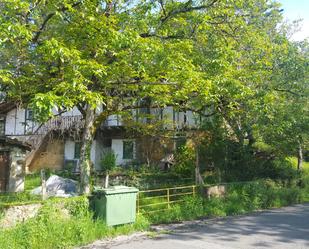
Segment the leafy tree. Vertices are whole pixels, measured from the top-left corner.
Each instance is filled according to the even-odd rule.
[[[303,150],[308,147],[309,143],[308,130],[309,132],[309,89],[308,85],[309,77],[309,46],[307,42],[291,43],[287,46],[286,53],[282,54],[276,58],[275,65],[273,72],[273,81],[271,87],[272,90],[265,97],[272,99],[268,105],[268,109],[264,115],[260,115],[264,141],[271,145],[280,153],[289,156],[297,156],[298,160],[298,170],[302,170]]]
[[[281,18],[279,6],[276,2],[265,0],[246,0],[220,1],[216,0],[180,1],[162,0],[146,1],[58,0],[45,1],[18,0],[1,2],[0,53],[0,72],[1,88],[8,93],[10,98],[32,104],[38,119],[44,121],[53,115],[53,108],[64,110],[77,106],[84,117],[84,125],[80,160],[82,192],[87,194],[90,190],[90,146],[98,126],[110,115],[122,113],[143,106],[140,100],[151,99],[151,106],[156,107],[173,106],[181,110],[192,110],[206,116],[211,116],[217,113],[222,115],[240,141],[244,138],[243,128],[230,120],[242,116],[244,100],[257,96],[257,90],[265,85],[265,79],[269,78],[273,54],[276,49],[272,36],[278,32],[276,28]]]

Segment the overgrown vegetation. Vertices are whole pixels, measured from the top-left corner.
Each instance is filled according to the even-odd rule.
[[[298,203],[308,201],[308,187],[309,180],[307,177],[305,182],[304,180],[302,189],[295,185],[289,186],[287,184],[275,182],[271,180],[259,181],[242,184],[231,184],[227,185],[227,192],[225,196],[221,198],[217,197],[210,198],[210,199],[199,196],[193,197],[186,197],[181,204],[176,204],[163,212],[157,212],[149,213],[147,217],[151,223],[166,223],[178,221],[194,219],[202,217],[212,217],[234,215],[242,214],[256,210],[265,209],[276,207],[280,207]],[[160,200],[154,200],[154,202],[159,201]]]
[[[93,220],[92,215],[88,208],[88,199],[85,197],[78,197],[76,198],[54,200],[50,200],[45,203],[39,212],[38,216],[18,225],[12,229],[0,230],[0,241],[1,249],[43,249],[66,248],[85,244],[101,238],[113,237],[122,234],[128,234],[137,231],[148,230],[149,224],[147,220],[140,216],[137,217],[137,223],[114,227],[107,227],[102,220]],[[64,212],[63,209],[68,210],[68,213]]]
[[[235,148],[230,155],[237,158],[232,166],[248,167],[255,162],[249,155],[259,151],[251,150],[256,141],[264,143],[273,148],[276,155],[295,156],[308,148],[308,43],[288,40],[292,29],[283,21],[282,9],[278,1],[256,0],[218,1],[214,0],[192,1],[136,1],[132,4],[118,0],[108,1],[64,1],[53,0],[34,3],[29,0],[2,1],[0,20],[4,28],[0,30],[0,91],[5,92],[6,100],[31,106],[38,121],[45,121],[57,114],[53,110],[61,111],[77,107],[83,117],[80,158],[79,162],[81,187],[83,193],[90,194],[90,156],[91,145],[100,126],[111,115],[130,115],[134,118],[132,110],[138,109],[150,114],[150,108],[173,107],[176,112],[193,112],[201,116],[199,122],[213,118],[215,125],[213,131],[226,131],[224,139],[217,141]],[[210,132],[205,137],[208,142],[220,137],[215,132]],[[228,161],[230,153],[228,149],[216,156]],[[213,155],[209,165],[221,170]]]
[[[284,181],[262,180],[252,182],[240,183],[233,183],[226,185],[227,191],[225,196],[220,198],[214,197],[209,199],[205,197],[205,193],[201,187],[199,194],[194,197],[185,197],[183,202],[172,205],[171,208],[160,212],[144,213],[139,214],[136,223],[132,224],[113,227],[107,227],[102,220],[95,220],[92,213],[89,209],[89,202],[87,197],[75,197],[66,199],[60,198],[49,199],[45,201],[37,216],[26,221],[12,228],[0,230],[0,240],[1,248],[17,249],[24,248],[42,249],[57,248],[68,248],[89,243],[97,239],[108,238],[123,234],[128,234],[136,231],[147,230],[150,224],[175,222],[203,217],[212,217],[234,215],[242,214],[256,210],[276,207],[280,207],[305,201],[309,201],[309,176],[306,169],[299,187],[299,181]],[[152,199],[150,203],[155,203],[164,202],[167,200],[158,198],[159,199]],[[159,204],[156,209],[166,209],[166,205],[161,206]],[[154,207],[151,211],[155,211]]]

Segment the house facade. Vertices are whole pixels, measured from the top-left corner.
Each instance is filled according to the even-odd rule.
[[[0,134],[13,139],[28,143],[32,146],[32,151],[27,155],[26,166],[29,171],[34,171],[41,168],[63,169],[68,168],[75,170],[80,156],[80,140],[83,124],[83,119],[81,113],[75,108],[60,114],[45,123],[39,123],[34,121],[33,111],[31,109],[19,108],[15,105],[11,103],[2,103],[0,106]],[[116,165],[123,166],[138,163],[144,163],[150,159],[158,162],[173,150],[174,146],[172,141],[163,141],[158,137],[145,137],[141,134],[137,134],[133,132],[128,132],[126,122],[120,115],[111,115],[107,119],[99,128],[95,134],[95,138],[92,144],[90,157],[95,169],[100,171],[101,165],[101,161],[105,154],[112,151],[116,154]],[[133,119],[140,124],[148,122],[148,118],[142,117],[138,114],[145,113],[152,115],[155,119],[164,122],[162,129],[171,130],[179,130],[198,126],[200,121],[200,117],[191,112],[182,112],[174,110],[171,106],[164,108],[152,108],[136,110],[132,111]]]

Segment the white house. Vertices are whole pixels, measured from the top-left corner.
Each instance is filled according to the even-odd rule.
[[[33,149],[28,157],[27,164],[30,170],[33,170],[44,167],[59,169],[70,166],[74,168],[77,164],[80,154],[80,136],[83,123],[82,116],[77,108],[67,111],[43,124],[35,122],[33,118],[33,111],[30,109],[18,108],[12,103],[0,103],[0,134],[10,138],[16,138],[21,141],[30,143]],[[100,170],[100,162],[105,153],[112,150],[116,155],[116,161],[117,165],[124,165],[129,164],[135,161],[142,161],[140,151],[143,146],[138,144],[139,139],[129,134],[126,134],[125,125],[120,116],[115,115],[111,115],[101,126],[95,137],[91,149],[91,160],[97,170]],[[195,127],[199,124],[200,117],[191,112],[180,112],[176,111],[171,107],[167,107],[163,109],[153,108],[148,110],[148,113],[155,115],[157,119],[165,120],[164,129],[174,128],[179,129],[186,127],[190,128]],[[138,119],[138,122],[148,122],[144,119]]]

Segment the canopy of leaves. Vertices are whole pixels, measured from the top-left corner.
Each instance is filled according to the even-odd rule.
[[[153,105],[162,106],[168,105],[200,111],[209,106],[231,109],[235,109],[240,101],[252,96],[269,75],[273,55],[281,45],[272,39],[281,16],[278,3],[265,0],[244,0],[222,1],[212,0],[190,1],[172,1],[168,0],[148,1],[107,1],[79,0],[24,1],[19,0],[1,2],[0,55],[0,78],[2,88],[14,98],[33,103],[39,117],[45,119],[51,115],[53,107],[70,108],[76,105],[90,104],[93,108],[103,104],[106,109],[117,111],[129,108],[143,98],[151,98]]]

